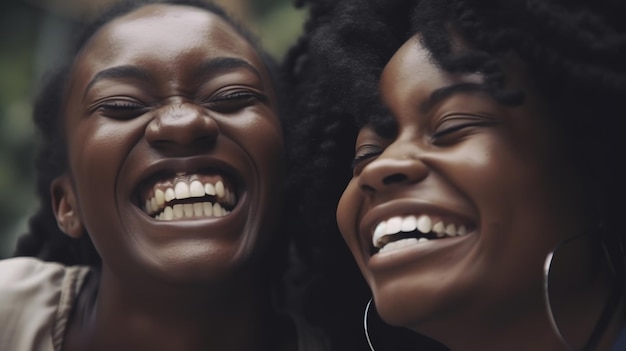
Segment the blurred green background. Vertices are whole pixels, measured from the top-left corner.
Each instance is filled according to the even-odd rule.
[[[26,231],[28,218],[38,206],[35,195],[33,166],[35,135],[31,121],[32,100],[43,75],[63,59],[71,35],[82,21],[88,20],[99,10],[116,0],[7,0],[0,3],[0,258],[7,258],[13,250],[18,235]],[[305,10],[294,8],[292,0],[213,0],[225,7],[229,13],[247,25],[261,40],[262,45],[279,60],[300,33],[306,15]]]

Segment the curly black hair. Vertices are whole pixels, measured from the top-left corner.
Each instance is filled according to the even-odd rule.
[[[52,261],[70,265],[78,264],[99,267],[102,261],[87,234],[78,239],[72,239],[58,228],[51,204],[50,184],[67,169],[67,153],[61,115],[61,107],[64,100],[64,93],[74,59],[80,51],[85,46],[98,30],[111,21],[140,7],[151,4],[158,3],[192,6],[215,14],[227,22],[256,49],[270,72],[278,98],[279,110],[285,105],[281,100],[282,80],[278,76],[278,67],[273,57],[263,50],[254,36],[220,7],[210,2],[201,0],[128,0],[115,3],[90,22],[86,23],[75,39],[75,45],[67,57],[68,61],[52,72],[44,83],[35,101],[33,117],[40,139],[36,164],[37,183],[36,187],[40,205],[39,210],[29,219],[29,231],[19,238],[14,256],[33,256],[48,261]],[[281,110],[279,116],[285,115]]]
[[[523,102],[522,92],[506,89],[504,75],[498,59],[499,54],[513,52],[527,64],[530,77],[556,113],[552,116],[565,135],[568,149],[574,156],[608,232],[625,240],[620,218],[625,211],[625,173],[619,162],[619,153],[626,148],[621,126],[626,115],[622,106],[626,96],[626,2],[622,0],[346,0],[339,1],[302,0],[298,4],[310,6],[310,18],[300,39],[288,53],[283,65],[289,84],[295,111],[288,127],[291,156],[290,202],[300,204],[291,208],[298,255],[303,272],[301,285],[308,295],[302,309],[312,321],[323,325],[344,345],[354,344],[356,338],[364,339],[361,320],[365,304],[371,295],[337,229],[335,218],[336,204],[352,175],[350,167],[357,133],[361,126],[371,122],[382,133],[395,133],[393,121],[378,99],[378,79],[385,65],[406,40],[420,32],[423,45],[431,52],[434,62],[447,71],[483,74],[490,94],[503,103],[513,105]],[[468,43],[471,50],[459,53],[451,51],[450,25]],[[336,315],[332,320],[324,319],[329,315]]]

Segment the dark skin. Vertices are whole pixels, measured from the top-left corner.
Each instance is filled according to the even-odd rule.
[[[90,40],[74,62],[62,112],[70,168],[54,182],[51,189],[59,225],[70,237],[89,235],[102,258],[102,272],[95,304],[74,313],[63,350],[295,350],[295,329],[272,309],[266,258],[279,216],[284,147],[273,88],[267,69],[253,47],[226,22],[209,12],[191,7],[161,4],[144,6],[105,25]],[[207,193],[193,194],[198,183]],[[163,194],[169,191],[176,192],[174,200]]]
[[[340,201],[337,212],[339,227],[372,291],[378,312],[389,324],[406,327],[438,340],[453,350],[567,350],[551,328],[543,296],[543,265],[547,254],[561,241],[594,225],[583,191],[584,187],[556,126],[549,124],[550,109],[525,77],[523,64],[515,57],[504,55],[501,60],[510,85],[523,90],[527,98],[522,105],[510,107],[499,102],[481,88],[482,78],[478,75],[461,75],[445,72],[432,62],[418,35],[407,41],[388,63],[381,77],[380,92],[397,125],[397,134],[390,138],[380,135],[369,125],[360,131],[356,145],[354,174]],[[593,270],[593,256],[586,242],[574,248],[563,277],[575,273],[585,277],[588,284],[568,292],[573,301],[592,301],[573,310],[568,327],[586,333],[593,327],[588,316],[602,307],[593,301],[604,301],[608,288],[607,277]],[[385,245],[384,234],[416,231],[431,233],[429,240],[406,239]],[[617,312],[598,350],[608,350],[623,321]],[[470,87],[466,89],[450,89],[456,86]]]

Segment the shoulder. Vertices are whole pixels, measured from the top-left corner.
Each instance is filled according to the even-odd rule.
[[[48,276],[51,274],[58,273],[66,268],[63,265],[55,263],[42,261],[36,258],[28,257],[17,257],[8,259],[0,260],[0,283],[0,287],[4,288],[6,283],[18,282],[31,279],[35,279],[38,276],[44,275]]]
[[[60,294],[64,288],[72,288],[71,284],[81,280],[90,269],[83,266],[65,266],[59,263],[47,262],[35,258],[27,257],[19,257],[4,260],[0,260],[0,301],[5,302],[11,302],[7,300],[23,301],[27,299],[35,298],[41,295],[51,295]],[[0,308],[4,308],[6,304],[2,303]]]
[[[54,344],[60,343],[67,319],[74,301],[89,270],[87,267],[77,266],[68,267],[57,263],[46,262],[33,258],[20,257],[0,261],[0,349],[21,350],[52,350]]]

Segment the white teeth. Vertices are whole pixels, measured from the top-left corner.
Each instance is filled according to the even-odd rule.
[[[164,195],[164,198],[166,202],[169,202],[175,199],[175,193],[173,189],[171,188],[167,188]]]
[[[221,217],[223,215],[222,212],[222,208],[220,204],[219,203],[215,203],[213,206],[213,216],[216,217]]]
[[[215,184],[215,188],[217,196],[220,198],[224,197],[225,191],[224,185],[222,181],[219,181]]]
[[[202,203],[194,203],[192,204],[193,210],[193,214],[195,217],[199,217],[203,216],[203,207]]]
[[[205,192],[204,187],[200,181],[195,180],[190,183],[189,188],[190,196],[193,197],[201,197],[205,196]]]
[[[380,250],[378,252],[384,252],[428,241],[434,237],[441,238],[445,236],[452,237],[465,235],[469,232],[464,225],[457,225],[453,223],[445,224],[440,220],[434,221],[429,215],[421,215],[417,217],[413,214],[405,217],[398,216],[392,217],[387,220],[379,222],[375,228],[372,237],[372,245]],[[432,232],[428,237],[412,238],[403,238],[385,243],[384,237],[402,232],[407,233],[415,232],[416,230],[423,234],[428,234]]]
[[[390,235],[395,234],[400,232],[402,228],[402,222],[403,222],[401,217],[394,217],[386,221],[387,222],[385,234]]]
[[[187,183],[182,181],[177,183],[176,184],[174,190],[175,194],[175,198],[180,200],[181,199],[186,199],[190,197],[189,187]]]
[[[452,236],[456,235],[456,226],[453,224],[448,224],[446,227],[445,234]]]
[[[379,239],[383,237],[385,235],[386,229],[386,221],[382,221],[375,228],[372,241],[374,246],[378,248],[380,248],[385,245],[381,243],[379,243]]]
[[[165,220],[172,220],[174,217],[173,210],[171,206],[166,206],[164,210],[162,219]]]
[[[158,205],[155,197],[153,197],[150,201],[151,205],[151,208],[153,212],[155,212],[157,211],[159,207]]]
[[[438,222],[433,226],[432,230],[436,235],[438,237],[443,237],[445,233],[445,227],[443,223],[444,222]]]
[[[213,216],[213,210],[212,212],[213,207],[211,203],[209,202],[204,202],[202,203],[203,209],[203,214],[206,216]]]
[[[215,196],[216,194],[216,190],[214,185],[210,183],[206,183],[204,189],[206,194],[211,196]]]
[[[398,250],[407,247],[414,245],[419,243],[418,239],[414,238],[405,238],[407,239],[403,239],[389,243],[379,250],[379,253],[389,252]]]
[[[162,213],[155,217],[157,220],[170,221],[175,219],[188,218],[221,217],[228,215],[230,212],[222,207],[219,203],[203,202],[197,202],[199,203],[183,204],[178,204],[171,206],[167,206],[164,208]]]
[[[177,204],[173,206],[174,218],[178,219],[183,217],[184,213],[183,206],[182,204]]]
[[[417,221],[417,228],[420,232],[425,234],[429,233],[432,229],[432,221],[430,217],[426,215],[421,215]]]
[[[231,213],[224,206],[230,207],[236,205],[237,201],[235,193],[230,189],[229,190],[221,179],[215,183],[209,183],[204,184],[201,180],[195,179],[189,183],[179,179],[173,187],[161,188],[155,189],[152,196],[144,202],[145,212],[158,220],[168,220],[184,218],[221,217]],[[214,201],[200,201],[192,203],[174,205],[169,202],[176,200],[183,200],[191,198],[202,198],[208,195],[219,198],[220,203]]]
[[[208,217],[214,216],[213,215],[213,204],[212,204],[209,202],[203,202],[202,205],[202,214],[203,214]]]
[[[401,231],[406,232],[414,232],[417,227],[417,218],[414,216],[408,216],[402,220],[402,224]]]
[[[162,190],[158,189],[155,192],[155,196],[156,202],[158,206],[161,206],[165,204],[165,194]]]
[[[189,218],[193,217],[193,204],[183,204],[184,217]]]

